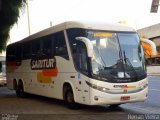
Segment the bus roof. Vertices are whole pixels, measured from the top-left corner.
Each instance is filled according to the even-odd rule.
[[[57,32],[67,29],[72,28],[77,28],[92,29],[100,30],[115,31],[131,32],[135,32],[135,30],[133,28],[118,24],[114,24],[98,23],[82,22],[70,21],[69,22],[65,22],[54,26],[47,29],[43,30],[28,37],[23,39],[22,41],[24,42],[25,41],[31,40],[34,39],[41,37]],[[21,42],[21,41],[17,41],[20,42]]]
[[[63,23],[66,24],[66,29],[71,28],[79,28],[94,29],[101,30],[116,31],[133,31],[131,32],[135,31],[133,28],[125,26],[125,25],[116,24],[106,23],[100,23],[86,22],[80,22],[72,21],[71,22],[67,22]]]

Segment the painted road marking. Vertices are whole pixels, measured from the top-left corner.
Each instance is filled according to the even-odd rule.
[[[160,92],[160,90],[156,89],[148,89],[152,91],[156,91]]]

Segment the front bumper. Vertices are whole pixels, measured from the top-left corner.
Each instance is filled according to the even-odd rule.
[[[91,90],[90,99],[90,105],[100,105],[109,104],[107,105],[116,104],[121,104],[125,103],[136,102],[145,101],[147,99],[148,91],[148,87],[147,87],[141,91],[135,93],[121,94],[112,94],[106,93],[93,89]],[[129,99],[124,100],[120,99],[123,97],[129,97]]]

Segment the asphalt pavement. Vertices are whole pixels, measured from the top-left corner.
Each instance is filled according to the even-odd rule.
[[[145,118],[146,116],[155,117],[149,120],[160,120],[160,76],[159,72],[160,70],[160,66],[156,66],[152,67],[148,66],[150,67],[147,67],[148,72],[149,88],[148,98],[145,102],[129,103],[121,105],[119,108],[115,109],[110,109],[107,105],[105,106],[84,106],[82,109],[78,110],[71,110],[65,107],[65,105],[63,101],[51,99],[39,96],[33,96],[35,95],[29,96],[30,97],[24,99],[16,97],[15,91],[8,90],[6,87],[0,87],[0,119],[3,118],[21,118],[26,118],[31,117],[30,119],[32,120],[33,118],[39,120],[40,117],[44,120],[53,119],[64,120],[68,119],[73,120],[77,119],[78,120],[98,120],[96,119],[103,120],[124,120],[128,119],[133,120],[135,116],[137,119],[141,118]]]
[[[122,105],[123,108],[130,109],[134,109],[138,112],[136,113],[147,114],[160,114],[160,76],[155,76],[151,75],[153,76],[148,76],[149,87],[148,88],[148,97],[146,101],[144,102],[129,103],[127,104]]]

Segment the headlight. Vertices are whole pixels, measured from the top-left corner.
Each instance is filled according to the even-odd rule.
[[[101,87],[94,84],[90,83],[87,81],[86,80],[87,85],[91,86],[90,87],[98,90],[106,93],[110,90],[109,88]]]

